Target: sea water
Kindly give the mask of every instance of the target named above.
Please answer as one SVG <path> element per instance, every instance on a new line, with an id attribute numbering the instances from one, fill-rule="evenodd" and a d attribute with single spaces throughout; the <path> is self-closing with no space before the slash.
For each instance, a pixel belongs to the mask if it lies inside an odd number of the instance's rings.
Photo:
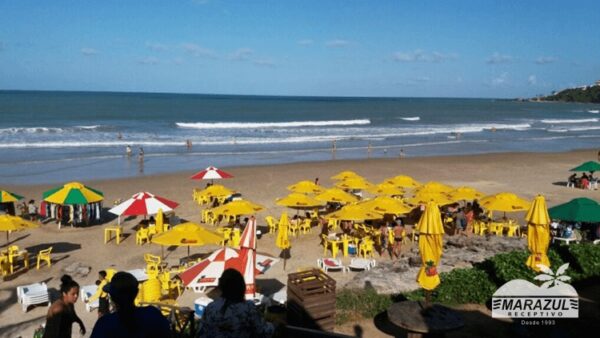
<path id="1" fill-rule="evenodd" d="M 0 184 L 28 184 L 125 177 L 186 170 L 199 170 L 209 165 L 230 166 L 333 160 L 332 148 L 335 142 L 335 159 L 357 159 L 369 157 L 399 157 L 401 150 L 406 157 L 520 151 L 561 151 L 597 147 L 600 143 L 600 118 L 597 105 L 569 103 L 539 103 L 494 99 L 398 98 L 296 97 L 134 93 L 85 92 L 0 91 Z M 144 162 L 140 163 L 137 157 L 140 146 L 144 151 Z M 125 151 L 127 144 L 133 148 L 133 156 L 127 158 Z M 185 146 L 189 139 L 192 147 Z"/>

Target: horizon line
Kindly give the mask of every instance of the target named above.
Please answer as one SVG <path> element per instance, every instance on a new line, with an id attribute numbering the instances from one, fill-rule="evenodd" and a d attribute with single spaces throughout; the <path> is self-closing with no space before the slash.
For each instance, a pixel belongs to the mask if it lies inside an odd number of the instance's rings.
<path id="1" fill-rule="evenodd" d="M 40 92 L 77 93 L 91 93 L 120 94 L 154 94 L 177 95 L 189 95 L 212 96 L 235 96 L 250 97 L 293 98 L 332 98 L 355 99 L 468 99 L 507 100 L 534 99 L 529 97 L 514 97 L 510 98 L 492 97 L 463 97 L 441 96 L 373 96 L 329 95 L 319 95 L 265 94 L 245 94 L 223 93 L 205 93 L 183 92 L 144 91 L 127 91 L 105 90 L 76 90 L 60 89 L 56 90 L 38 89 L 0 89 L 0 92 Z"/>

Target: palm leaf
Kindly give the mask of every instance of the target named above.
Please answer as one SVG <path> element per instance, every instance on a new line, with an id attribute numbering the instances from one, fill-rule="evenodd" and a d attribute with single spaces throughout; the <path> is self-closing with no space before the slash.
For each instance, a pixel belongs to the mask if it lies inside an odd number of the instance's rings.
<path id="1" fill-rule="evenodd" d="M 545 281 L 547 281 L 554 280 L 554 276 L 545 274 L 541 274 L 534 277 L 534 280 Z"/>
<path id="2" fill-rule="evenodd" d="M 562 275 L 557 277 L 557 280 L 561 281 L 566 282 L 572 279 L 571 278 L 570 276 Z"/>
<path id="3" fill-rule="evenodd" d="M 538 264 L 537 266 L 539 267 L 541 271 L 549 275 L 554 276 L 554 272 L 547 266 L 543 264 Z"/>
<path id="4" fill-rule="evenodd" d="M 558 268 L 556 272 L 556 276 L 558 276 L 563 275 L 569 266 L 569 263 L 566 263 L 564 264 Z"/>

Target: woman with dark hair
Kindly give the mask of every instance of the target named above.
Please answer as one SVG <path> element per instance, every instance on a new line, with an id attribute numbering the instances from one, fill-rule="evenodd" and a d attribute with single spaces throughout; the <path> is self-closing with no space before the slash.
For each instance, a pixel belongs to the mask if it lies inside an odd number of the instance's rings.
<path id="1" fill-rule="evenodd" d="M 208 305 L 204 311 L 197 336 L 199 338 L 218 337 L 222 338 L 247 337 L 272 337 L 276 329 L 273 324 L 265 321 L 261 316 L 252 301 L 245 301 L 245 293 L 246 285 L 243 277 L 240 272 L 234 269 L 227 269 L 223 273 L 219 280 L 218 287 L 221 292 L 221 296 Z"/>
<path id="2" fill-rule="evenodd" d="M 75 312 L 74 305 L 78 298 L 79 292 L 79 284 L 72 279 L 69 275 L 63 275 L 61 279 L 61 284 L 60 288 L 61 296 L 58 300 L 54 302 L 48 310 L 43 338 L 70 338 L 72 333 L 72 324 L 76 321 L 80 327 L 80 332 L 83 336 L 86 331 L 84 324 Z"/>

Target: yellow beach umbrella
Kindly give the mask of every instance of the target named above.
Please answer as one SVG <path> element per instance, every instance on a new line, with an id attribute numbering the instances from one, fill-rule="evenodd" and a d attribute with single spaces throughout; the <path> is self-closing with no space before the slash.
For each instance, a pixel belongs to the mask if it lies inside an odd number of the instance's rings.
<path id="1" fill-rule="evenodd" d="M 354 178 L 363 178 L 360 175 L 352 171 L 342 171 L 336 175 L 331 177 L 331 179 L 338 180 L 344 180 Z"/>
<path id="2" fill-rule="evenodd" d="M 383 214 L 392 214 L 396 215 L 409 213 L 413 209 L 406 205 L 400 200 L 385 196 L 380 196 L 373 199 L 362 202 L 357 204 L 371 211 Z"/>
<path id="3" fill-rule="evenodd" d="M 420 186 L 421 184 L 417 181 L 412 178 L 412 177 L 404 175 L 399 175 L 392 178 L 386 180 L 386 183 L 387 182 L 399 187 L 411 188 L 415 188 Z"/>
<path id="4" fill-rule="evenodd" d="M 348 205 L 333 213 L 328 215 L 329 218 L 344 220 L 358 221 L 363 220 L 368 220 L 381 219 L 383 218 L 382 214 L 369 210 L 360 205 Z"/>
<path id="5" fill-rule="evenodd" d="M 433 181 L 427 182 L 429 183 L 424 184 L 416 189 L 417 192 L 427 193 L 431 192 L 432 193 L 448 193 L 455 189 L 451 186 L 439 182 Z"/>
<path id="6" fill-rule="evenodd" d="M 214 184 L 199 192 L 200 196 L 213 197 L 228 196 L 234 193 L 235 192 L 231 190 L 222 185 L 216 184 Z"/>
<path id="7" fill-rule="evenodd" d="M 39 224 L 29 221 L 17 216 L 13 216 L 5 214 L 0 216 L 0 231 L 6 231 L 7 241 L 8 243 L 10 232 L 14 231 L 18 231 L 32 228 L 36 228 L 40 226 Z"/>
<path id="8" fill-rule="evenodd" d="M 348 178 L 350 179 L 343 180 L 335 184 L 336 187 L 344 189 L 363 190 L 371 187 L 374 185 L 362 178 Z"/>
<path id="9" fill-rule="evenodd" d="M 390 183 L 386 182 L 384 182 L 369 188 L 366 190 L 369 192 L 376 195 L 388 195 L 386 196 L 402 195 L 404 194 L 404 190 L 400 187 Z"/>
<path id="10" fill-rule="evenodd" d="M 188 257 L 189 255 L 189 246 L 201 246 L 211 244 L 219 244 L 222 240 L 222 235 L 207 229 L 198 224 L 190 222 L 186 222 L 176 226 L 168 231 L 164 232 L 153 237 L 151 241 L 156 244 L 164 246 L 188 246 Z"/>
<path id="11" fill-rule="evenodd" d="M 264 207 L 246 200 L 236 200 L 209 210 L 211 210 L 215 215 L 239 216 L 240 215 L 251 215 L 265 208 Z"/>
<path id="12" fill-rule="evenodd" d="M 289 249 L 291 248 L 291 244 L 289 240 L 288 233 L 288 228 L 289 222 L 288 217 L 286 212 L 283 212 L 280 218 L 279 222 L 278 231 L 276 239 L 276 246 L 282 250 L 281 256 L 284 260 L 283 268 L 285 271 L 287 258 L 289 257 Z"/>
<path id="13" fill-rule="evenodd" d="M 297 193 L 301 193 L 305 194 L 309 193 L 314 194 L 320 193 L 325 190 L 320 186 L 311 181 L 305 180 L 304 181 L 300 181 L 294 184 L 287 187 L 287 189 L 293 192 Z"/>
<path id="14" fill-rule="evenodd" d="M 449 192 L 448 195 L 450 199 L 455 201 L 480 199 L 480 198 L 484 197 L 484 194 L 471 187 L 462 186 L 462 187 L 457 188 Z"/>
<path id="15" fill-rule="evenodd" d="M 433 202 L 429 202 L 417 225 L 417 229 L 419 232 L 419 250 L 423 264 L 417 276 L 417 282 L 426 290 L 433 290 L 439 285 L 440 281 L 439 275 L 437 271 L 441 257 L 443 248 L 442 237 L 444 233 L 441 216 L 438 205 Z"/>
<path id="16" fill-rule="evenodd" d="M 492 195 L 488 196 L 481 199 L 480 204 L 483 208 L 494 211 L 513 212 L 518 211 L 522 211 L 526 210 L 530 207 L 530 203 L 526 200 L 519 197 L 516 194 L 505 192 Z"/>
<path id="17" fill-rule="evenodd" d="M 537 264 L 541 264 L 550 267 L 550 262 L 547 253 L 550 240 L 550 232 L 549 225 L 551 220 L 547 208 L 545 199 L 542 195 L 538 195 L 534 200 L 525 218 L 528 223 L 528 231 L 527 235 L 528 243 L 528 248 L 531 253 L 526 262 L 527 265 L 535 271 L 541 271 Z"/>
<path id="18" fill-rule="evenodd" d="M 19 200 L 23 199 L 23 196 L 21 196 L 5 190 L 0 190 L 0 203 L 16 202 Z"/>
<path id="19" fill-rule="evenodd" d="M 449 198 L 446 194 L 439 192 L 417 192 L 414 197 L 408 199 L 407 201 L 412 205 L 425 204 L 432 201 L 439 205 L 445 205 L 450 204 L 455 202 Z"/>
<path id="20" fill-rule="evenodd" d="M 327 202 L 333 202 L 343 204 L 352 203 L 358 201 L 358 197 L 352 194 L 346 192 L 338 188 L 330 188 L 322 193 L 315 196 L 316 199 Z"/>
<path id="21" fill-rule="evenodd" d="M 292 193 L 287 196 L 276 200 L 276 204 L 282 206 L 294 208 L 310 208 L 315 207 L 322 206 L 326 203 L 315 198 L 309 196 L 302 193 Z"/>
<path id="22" fill-rule="evenodd" d="M 78 182 L 71 182 L 47 191 L 43 193 L 43 197 L 44 201 L 51 203 L 63 205 L 85 204 L 103 201 L 103 193 L 99 191 L 84 185 Z"/>

